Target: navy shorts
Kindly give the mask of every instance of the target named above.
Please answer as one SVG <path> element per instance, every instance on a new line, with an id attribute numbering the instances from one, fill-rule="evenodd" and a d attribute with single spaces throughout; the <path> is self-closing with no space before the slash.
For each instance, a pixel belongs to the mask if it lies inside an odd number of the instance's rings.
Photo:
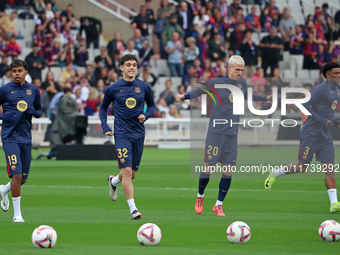
<path id="1" fill-rule="evenodd" d="M 132 170 L 138 171 L 140 162 L 142 157 L 144 144 L 144 138 L 145 137 L 136 139 L 137 138 L 116 137 L 115 135 L 115 145 L 118 163 L 118 168 L 132 167 Z"/>
<path id="2" fill-rule="evenodd" d="M 28 177 L 31 161 L 31 144 L 27 144 L 7 143 L 3 143 L 3 149 L 5 153 L 7 164 L 7 168 L 8 176 L 11 177 L 16 174 L 22 174 L 22 179 L 27 179 Z"/>
<path id="3" fill-rule="evenodd" d="M 327 138 L 321 137 L 317 137 L 310 136 L 306 137 L 300 137 L 300 148 L 298 156 L 298 160 L 303 163 L 308 164 L 312 161 L 314 153 L 315 155 L 316 153 L 316 160 L 322 163 L 334 163 L 335 154 L 333 142 L 331 137 Z"/>
<path id="4" fill-rule="evenodd" d="M 223 135 L 211 133 L 207 133 L 206 145 L 204 162 L 214 165 L 218 162 L 229 165 L 235 166 L 237 158 L 237 135 Z"/>

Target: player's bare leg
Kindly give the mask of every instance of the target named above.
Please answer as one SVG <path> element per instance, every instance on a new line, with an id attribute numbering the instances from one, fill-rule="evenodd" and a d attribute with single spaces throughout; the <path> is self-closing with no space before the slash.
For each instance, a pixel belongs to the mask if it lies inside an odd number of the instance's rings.
<path id="1" fill-rule="evenodd" d="M 264 183 L 265 190 L 270 191 L 274 182 L 275 182 L 277 178 L 283 175 L 285 175 L 297 173 L 304 173 L 306 170 L 308 165 L 304 163 L 300 162 L 296 162 L 298 163 L 291 163 L 273 172 L 270 172 L 266 180 L 265 181 L 265 185 Z"/>
<path id="2" fill-rule="evenodd" d="M 199 182 L 198 192 L 195 205 L 195 210 L 197 214 L 201 214 L 203 211 L 204 193 L 204 191 L 210 179 L 211 172 L 210 169 L 213 165 L 205 162 L 204 165 L 204 170 L 206 171 L 200 173 Z"/>
<path id="3" fill-rule="evenodd" d="M 21 222 L 19 223 L 25 222 L 22 217 L 21 210 L 21 185 L 22 185 L 27 181 L 24 179 L 22 179 L 22 174 L 16 174 L 12 176 L 11 187 L 12 197 L 14 212 L 13 222 Z"/>
<path id="4" fill-rule="evenodd" d="M 219 185 L 219 191 L 218 198 L 212 210 L 218 215 L 216 216 L 225 216 L 224 212 L 223 211 L 223 202 L 228 191 L 230 187 L 232 175 L 232 170 L 233 166 L 225 164 L 222 165 L 223 172 Z"/>
<path id="5" fill-rule="evenodd" d="M 322 169 L 326 171 L 325 174 L 325 185 L 327 189 L 330 201 L 331 206 L 330 207 L 330 211 L 331 213 L 340 212 L 340 204 L 338 201 L 337 195 L 336 180 L 334 172 L 334 164 L 330 163 L 322 163 Z"/>
<path id="6" fill-rule="evenodd" d="M 132 167 L 125 167 L 127 168 L 122 168 L 122 169 L 119 175 L 121 178 L 122 188 L 127 201 L 128 205 L 129 206 L 132 219 L 140 219 L 142 216 L 138 211 L 134 201 L 134 193 L 132 181 L 136 176 L 137 172 L 132 170 Z"/>

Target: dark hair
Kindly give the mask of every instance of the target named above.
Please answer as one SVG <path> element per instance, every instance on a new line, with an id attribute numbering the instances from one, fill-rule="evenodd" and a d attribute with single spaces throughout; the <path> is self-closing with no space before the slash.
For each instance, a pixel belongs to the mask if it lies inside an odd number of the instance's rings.
<path id="1" fill-rule="evenodd" d="M 125 63 L 126 62 L 132 60 L 136 61 L 136 63 L 138 63 L 138 59 L 137 59 L 136 55 L 132 54 L 128 54 L 124 55 L 123 57 L 121 57 L 120 61 L 120 65 L 124 65 Z"/>
<path id="2" fill-rule="evenodd" d="M 326 3 L 325 2 L 322 6 L 322 9 L 329 8 L 329 5 Z"/>
<path id="3" fill-rule="evenodd" d="M 68 87 L 65 87 L 63 90 L 64 94 L 69 93 L 67 92 L 72 92 L 72 89 Z"/>
<path id="4" fill-rule="evenodd" d="M 21 66 L 24 67 L 25 70 L 28 70 L 28 67 L 26 62 L 22 60 L 18 59 L 14 61 L 10 64 L 9 68 L 10 66 L 10 70 L 12 70 L 12 68 L 19 67 Z"/>
<path id="5" fill-rule="evenodd" d="M 334 62 L 329 62 L 325 64 L 323 68 L 323 74 L 325 78 L 327 78 L 326 74 L 334 68 L 340 68 L 340 65 L 338 63 Z"/>

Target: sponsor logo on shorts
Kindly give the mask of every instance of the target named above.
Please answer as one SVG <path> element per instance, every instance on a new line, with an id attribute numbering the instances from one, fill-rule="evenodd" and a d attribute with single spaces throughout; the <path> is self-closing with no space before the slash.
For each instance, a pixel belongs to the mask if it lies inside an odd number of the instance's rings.
<path id="1" fill-rule="evenodd" d="M 27 95 L 32 95 L 32 93 L 31 89 L 27 89 L 26 91 Z"/>
<path id="2" fill-rule="evenodd" d="M 16 170 L 16 166 L 14 165 L 12 165 L 11 168 L 12 171 L 15 171 Z"/>
<path id="3" fill-rule="evenodd" d="M 24 100 L 20 100 L 17 104 L 17 109 L 22 112 L 23 112 L 27 110 L 27 104 Z"/>
<path id="4" fill-rule="evenodd" d="M 208 159 L 211 160 L 212 160 L 212 155 L 208 155 Z"/>
<path id="5" fill-rule="evenodd" d="M 125 159 L 123 158 L 121 158 L 120 161 L 123 165 L 125 163 Z"/>
<path id="6" fill-rule="evenodd" d="M 307 156 L 305 154 L 303 157 L 303 160 L 306 160 L 307 158 Z"/>

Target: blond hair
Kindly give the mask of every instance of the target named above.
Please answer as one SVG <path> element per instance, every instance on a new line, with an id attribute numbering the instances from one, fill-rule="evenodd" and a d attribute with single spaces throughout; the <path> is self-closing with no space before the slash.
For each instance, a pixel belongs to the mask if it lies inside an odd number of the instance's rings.
<path id="1" fill-rule="evenodd" d="M 237 65 L 241 65 L 244 66 L 245 64 L 245 63 L 242 57 L 237 55 L 233 55 L 233 56 L 229 58 L 228 63 L 229 65 L 233 66 Z"/>

